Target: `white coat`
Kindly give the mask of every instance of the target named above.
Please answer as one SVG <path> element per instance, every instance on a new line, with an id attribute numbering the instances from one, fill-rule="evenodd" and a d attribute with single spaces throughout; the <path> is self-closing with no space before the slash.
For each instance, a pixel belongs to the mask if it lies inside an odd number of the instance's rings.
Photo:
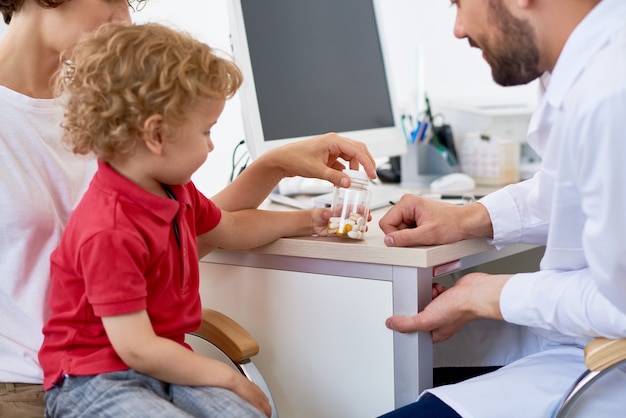
<path id="1" fill-rule="evenodd" d="M 602 0 L 571 34 L 552 73 L 542 76 L 543 95 L 529 125 L 528 142 L 542 158 L 542 167 L 532 179 L 505 188 L 480 200 L 489 211 L 494 229 L 493 244 L 499 247 L 511 243 L 525 243 L 547 245 L 539 272 L 515 274 L 503 289 L 500 304 L 505 321 L 528 327 L 539 342 L 539 351 L 515 361 L 496 372 L 460 383 L 429 390 L 465 417 L 485 418 L 496 417 L 550 417 L 564 394 L 584 368 L 582 348 L 592 337 L 601 336 L 615 338 L 626 337 L 626 176 L 626 0 Z M 589 408 L 582 416 L 597 417 L 622 416 L 626 391 L 626 370 L 611 375 L 612 398 L 608 391 L 602 394 L 602 402 L 584 405 Z"/>

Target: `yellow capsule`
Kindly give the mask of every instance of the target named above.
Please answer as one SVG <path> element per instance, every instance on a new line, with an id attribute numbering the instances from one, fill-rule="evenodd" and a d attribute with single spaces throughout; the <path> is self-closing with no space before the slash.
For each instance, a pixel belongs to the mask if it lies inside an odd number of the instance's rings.
<path id="1" fill-rule="evenodd" d="M 353 225 L 349 223 L 348 223 L 344 225 L 343 230 L 343 234 L 347 234 L 348 232 L 352 231 L 353 227 Z"/>

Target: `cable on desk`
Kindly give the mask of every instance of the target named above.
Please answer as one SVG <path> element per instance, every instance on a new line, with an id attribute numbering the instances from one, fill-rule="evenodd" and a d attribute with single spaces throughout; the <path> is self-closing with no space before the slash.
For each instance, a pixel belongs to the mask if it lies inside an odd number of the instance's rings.
<path id="1" fill-rule="evenodd" d="M 248 163 L 250 159 L 249 154 L 245 146 L 245 140 L 242 139 L 235 147 L 232 154 L 231 165 L 231 172 L 229 181 L 232 182 L 236 176 L 240 175 L 242 171 L 246 168 Z M 236 160 L 237 150 L 244 144 L 244 150 L 242 155 Z M 245 162 L 241 166 L 237 172 L 237 167 L 241 164 L 245 157 L 246 158 Z"/>

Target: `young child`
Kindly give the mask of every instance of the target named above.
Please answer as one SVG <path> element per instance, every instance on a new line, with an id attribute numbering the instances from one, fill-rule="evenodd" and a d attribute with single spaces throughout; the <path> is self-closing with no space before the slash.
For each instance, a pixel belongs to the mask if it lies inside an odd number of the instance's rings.
<path id="1" fill-rule="evenodd" d="M 83 198 L 71 217 L 59 246 L 51 256 L 50 317 L 44 327 L 44 341 L 39 354 L 46 391 L 47 416 L 220 417 L 257 417 L 271 414 L 268 400 L 259 388 L 226 364 L 198 355 L 183 341 L 186 333 L 198 329 L 201 314 L 196 236 L 203 234 L 203 244 L 226 248 L 253 248 L 287 235 L 325 234 L 330 211 L 323 209 L 286 212 L 251 210 L 223 212 L 197 190 L 189 179 L 213 148 L 210 133 L 226 103 L 242 83 L 242 75 L 234 63 L 217 55 L 210 47 L 188 36 L 156 24 L 136 25 L 109 24 L 82 39 L 72 51 L 59 83 L 67 103 L 63 126 L 66 140 L 75 154 L 96 154 L 99 168 Z"/>

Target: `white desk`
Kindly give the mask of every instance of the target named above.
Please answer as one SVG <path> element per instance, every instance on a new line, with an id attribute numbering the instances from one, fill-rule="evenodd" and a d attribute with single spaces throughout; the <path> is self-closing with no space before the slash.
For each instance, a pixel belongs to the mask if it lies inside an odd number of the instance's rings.
<path id="1" fill-rule="evenodd" d="M 452 270 L 456 271 L 524 252 L 535 247 L 516 245 L 497 251 L 482 239 L 470 240 L 448 245 L 410 248 L 387 248 L 377 221 L 387 209 L 374 212 L 365 241 L 356 241 L 334 237 L 308 237 L 281 239 L 269 245 L 250 251 L 215 251 L 201 261 L 201 290 L 203 305 L 223 311 L 239 321 L 259 340 L 261 351 L 254 361 L 267 380 L 282 418 L 331 417 L 373 417 L 415 400 L 420 391 L 432 385 L 432 344 L 429 333 L 402 334 L 385 329 L 384 321 L 391 314 L 415 314 L 430 301 L 432 279 Z"/>

